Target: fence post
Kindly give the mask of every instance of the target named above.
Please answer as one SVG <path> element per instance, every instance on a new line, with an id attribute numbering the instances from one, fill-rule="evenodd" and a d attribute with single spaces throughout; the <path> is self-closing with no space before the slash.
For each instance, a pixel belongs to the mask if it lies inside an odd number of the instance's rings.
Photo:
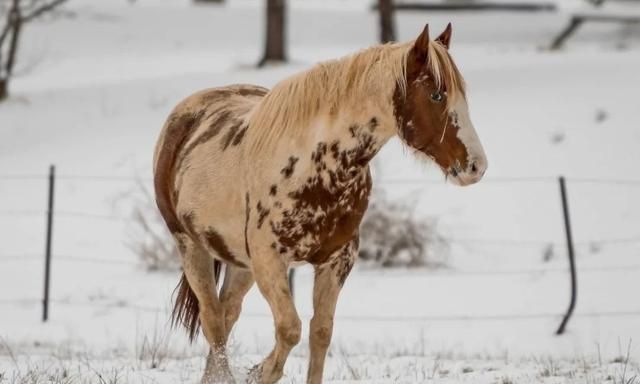
<path id="1" fill-rule="evenodd" d="M 45 261 L 44 286 L 43 308 L 42 321 L 44 322 L 48 321 L 49 298 L 50 272 L 51 257 L 53 220 L 54 198 L 55 172 L 55 166 L 51 165 L 49 170 L 48 187 L 48 204 L 47 217 L 46 238 Z"/>
<path id="2" fill-rule="evenodd" d="M 567 324 L 572 314 L 575 307 L 577 296 L 577 278 L 572 234 L 570 222 L 568 202 L 565 178 L 560 175 L 559 181 L 563 210 L 564 222 L 567 245 L 571 276 L 571 299 L 569 307 L 559 327 L 556 332 L 556 335 L 560 335 L 564 333 Z"/>

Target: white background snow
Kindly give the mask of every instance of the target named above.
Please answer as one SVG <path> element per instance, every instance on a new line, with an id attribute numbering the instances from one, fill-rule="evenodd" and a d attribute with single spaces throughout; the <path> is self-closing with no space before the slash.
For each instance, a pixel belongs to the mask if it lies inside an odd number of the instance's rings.
<path id="1" fill-rule="evenodd" d="M 328 382 L 360 382 L 586 383 L 615 382 L 638 373 L 640 354 L 640 125 L 640 29 L 615 25 L 587 25 L 558 53 L 544 49 L 567 22 L 572 6 L 583 2 L 567 0 L 556 13 L 398 13 L 397 22 L 400 40 L 413 39 L 428 21 L 434 34 L 452 20 L 454 27 L 452 53 L 467 81 L 472 118 L 490 159 L 485 181 L 466 189 L 447 185 L 437 169 L 419 164 L 395 141 L 385 147 L 376 162 L 374 184 L 390 198 L 412 201 L 417 215 L 434 219 L 451 244 L 446 270 L 355 270 L 346 283 L 337 310 L 334 338 L 325 376 Z M 149 185 L 154 141 L 170 109 L 181 99 L 198 89 L 240 82 L 268 86 L 321 60 L 337 57 L 377 43 L 377 15 L 369 10 L 369 1 L 293 1 L 289 16 L 290 64 L 258 70 L 254 66 L 262 51 L 262 1 L 227 0 L 227 6 L 198 6 L 186 1 L 140 0 L 135 2 L 70 0 L 62 17 L 47 17 L 26 27 L 11 98 L 0 106 L 0 383 L 17 381 L 32 372 L 52 381 L 66 369 L 72 382 L 196 382 L 202 370 L 205 347 L 202 339 L 190 347 L 181 330 L 169 330 L 168 314 L 178 273 L 146 273 L 126 243 L 132 239 L 129 196 L 138 178 Z M 238 378 L 270 350 L 274 332 L 268 308 L 254 287 L 247 298 L 230 349 Z M 566 175 L 577 254 L 579 294 L 576 312 L 564 336 L 553 335 L 569 302 L 569 279 L 559 194 L 556 176 Z M 47 177 L 48 164 L 56 164 L 57 174 L 50 322 L 40 323 Z M 296 303 L 304 320 L 311 318 L 311 270 L 302 268 L 296 279 Z M 307 346 L 303 341 L 286 366 L 284 382 L 303 382 L 305 377 Z M 165 357 L 156 368 L 150 349 Z"/>

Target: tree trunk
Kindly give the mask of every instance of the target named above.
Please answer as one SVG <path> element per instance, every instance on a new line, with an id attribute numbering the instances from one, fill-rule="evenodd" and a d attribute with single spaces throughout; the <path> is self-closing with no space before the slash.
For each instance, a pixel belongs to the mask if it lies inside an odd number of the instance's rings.
<path id="1" fill-rule="evenodd" d="M 1 80 L 0 78 L 0 101 L 2 101 L 8 98 L 8 79 L 6 79 L 2 78 Z"/>
<path id="2" fill-rule="evenodd" d="M 265 50 L 264 55 L 258 66 L 262 66 L 269 62 L 286 62 L 286 20 L 285 16 L 286 8 L 285 0 L 267 0 L 267 13 Z"/>
<path id="3" fill-rule="evenodd" d="M 4 32 L 0 43 L 0 50 L 2 49 L 7 37 L 9 38 L 8 42 L 7 55 L 6 61 L 0 59 L 0 101 L 5 100 L 8 96 L 9 92 L 8 85 L 13 72 L 18 48 L 19 40 L 22 24 L 22 20 L 19 5 L 19 0 L 13 0 L 12 5 L 7 16 L 6 35 Z"/>
<path id="4" fill-rule="evenodd" d="M 21 16 L 19 7 L 16 0 L 16 4 L 14 9 L 10 11 L 12 15 L 9 17 L 10 27 L 10 31 L 11 37 L 9 41 L 8 55 L 5 69 L 7 78 L 9 78 L 12 76 L 18 49 L 19 40 L 22 24 Z"/>
<path id="5" fill-rule="evenodd" d="M 378 0 L 379 13 L 380 17 L 380 42 L 384 43 L 396 41 L 395 30 L 394 17 L 393 0 Z"/>

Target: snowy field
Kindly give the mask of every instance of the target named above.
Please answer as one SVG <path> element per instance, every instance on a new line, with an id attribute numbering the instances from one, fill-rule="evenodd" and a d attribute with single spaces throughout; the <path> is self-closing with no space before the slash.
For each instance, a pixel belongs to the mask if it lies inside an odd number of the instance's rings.
<path id="1" fill-rule="evenodd" d="M 414 204 L 416 216 L 435 219 L 449 243 L 445 268 L 383 271 L 357 268 L 348 279 L 338 304 L 334 337 L 325 373 L 326 382 L 533 383 L 636 383 L 640 372 L 640 150 L 640 28 L 587 24 L 560 53 L 543 50 L 567 21 L 570 1 L 562 2 L 559 13 L 399 13 L 397 20 L 400 40 L 413 39 L 427 21 L 434 31 L 454 22 L 452 53 L 468 83 L 471 114 L 490 161 L 485 181 L 466 189 L 446 185 L 436 168 L 417 164 L 396 141 L 384 148 L 374 167 L 376 193 Z M 169 330 L 168 314 L 178 273 L 146 273 L 127 244 L 135 240 L 131 213 L 138 180 L 149 186 L 153 146 L 163 121 L 175 103 L 197 89 L 239 82 L 269 85 L 318 61 L 338 57 L 377 42 L 376 15 L 368 10 L 369 1 L 294 1 L 290 16 L 290 64 L 261 70 L 253 68 L 261 52 L 263 19 L 259 1 L 228 0 L 228 7 L 194 6 L 188 1 L 151 0 L 125 1 L 71 0 L 61 17 L 43 19 L 26 27 L 11 98 L 0 107 L 0 383 L 194 383 L 202 372 L 205 347 L 202 338 L 190 347 L 183 332 Z M 268 308 L 255 288 L 248 295 L 229 348 L 237 378 L 270 351 L 274 334 Z M 560 201 L 556 176 L 566 175 L 577 255 L 579 293 L 576 311 L 564 336 L 553 335 L 569 302 L 569 280 Z M 58 172 L 52 272 L 50 322 L 41 324 L 41 306 L 47 169 L 54 163 Z M 311 271 L 302 267 L 296 278 L 296 303 L 304 323 L 311 315 Z M 303 383 L 306 373 L 307 342 L 301 342 L 286 365 L 283 382 Z"/>

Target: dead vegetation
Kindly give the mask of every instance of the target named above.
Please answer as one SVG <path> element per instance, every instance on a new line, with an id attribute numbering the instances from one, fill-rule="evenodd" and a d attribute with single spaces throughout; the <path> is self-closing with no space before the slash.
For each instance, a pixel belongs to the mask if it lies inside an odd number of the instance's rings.
<path id="1" fill-rule="evenodd" d="M 126 244 L 139 259 L 142 265 L 149 271 L 175 271 L 180 269 L 180 259 L 173 239 L 168 231 L 157 207 L 153 195 L 150 190 L 142 181 L 138 180 L 134 189 L 127 193 L 123 198 L 132 204 L 131 217 Z"/>
<path id="2" fill-rule="evenodd" d="M 360 246 L 359 257 L 367 266 L 384 267 L 440 267 L 445 264 L 448 251 L 448 245 L 446 239 L 438 233 L 437 219 L 430 219 L 416 216 L 412 206 L 412 202 L 400 202 L 390 201 L 382 191 L 377 191 L 374 195 L 360 227 Z"/>

